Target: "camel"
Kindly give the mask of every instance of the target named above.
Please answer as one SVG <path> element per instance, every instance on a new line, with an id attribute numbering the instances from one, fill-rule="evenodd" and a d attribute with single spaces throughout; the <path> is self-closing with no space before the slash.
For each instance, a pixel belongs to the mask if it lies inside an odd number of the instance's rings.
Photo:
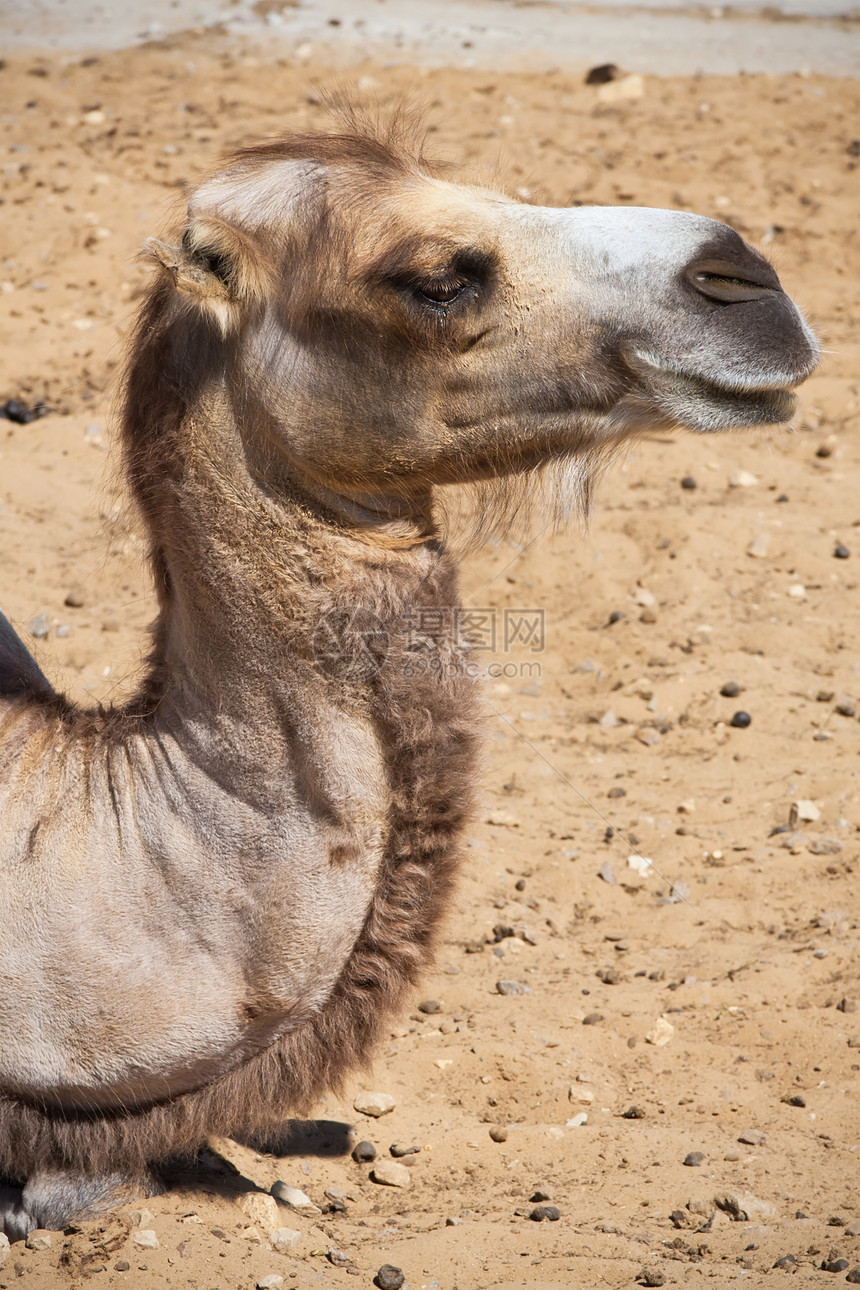
<path id="1" fill-rule="evenodd" d="M 16 1240 L 35 1227 L 57 1228 L 156 1189 L 159 1164 L 197 1151 L 209 1135 L 269 1134 L 368 1059 L 381 1030 L 428 965 L 460 863 L 458 842 L 471 808 L 482 719 L 469 645 L 457 632 L 457 565 L 440 532 L 436 497 L 453 483 L 497 488 L 553 470 L 569 503 L 584 508 L 594 475 L 620 445 L 648 428 L 682 426 L 700 434 L 789 419 L 796 387 L 817 365 L 817 342 L 767 261 L 729 228 L 700 215 L 641 208 L 540 208 L 449 179 L 396 139 L 346 131 L 292 136 L 240 150 L 192 194 L 180 238 L 148 244 L 155 272 L 130 348 L 122 417 L 123 469 L 146 528 L 159 608 L 145 680 L 126 705 L 83 711 L 55 692 L 5 618 L 0 623 L 0 1165 L 3 1227 Z"/>

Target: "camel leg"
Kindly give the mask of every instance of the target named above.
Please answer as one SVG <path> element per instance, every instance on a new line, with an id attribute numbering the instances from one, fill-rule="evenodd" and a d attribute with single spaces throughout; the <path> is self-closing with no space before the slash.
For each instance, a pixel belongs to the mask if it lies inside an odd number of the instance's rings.
<path id="1" fill-rule="evenodd" d="M 84 1175 L 57 1171 L 34 1174 L 23 1189 L 0 1183 L 0 1229 L 13 1241 L 23 1239 L 34 1229 L 61 1230 L 71 1222 L 87 1219 L 139 1198 L 158 1195 L 164 1189 L 152 1174 L 142 1178 L 116 1173 L 97 1175 Z"/>

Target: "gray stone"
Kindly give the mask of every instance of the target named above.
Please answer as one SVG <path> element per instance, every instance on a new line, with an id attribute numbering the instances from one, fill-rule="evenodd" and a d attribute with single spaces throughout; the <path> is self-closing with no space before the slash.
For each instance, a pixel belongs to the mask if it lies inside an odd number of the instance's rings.
<path id="1" fill-rule="evenodd" d="M 529 1213 L 529 1217 L 532 1221 L 539 1222 L 547 1221 L 552 1222 L 560 1221 L 560 1210 L 555 1206 L 546 1204 L 542 1204 L 534 1207 Z"/>
<path id="2" fill-rule="evenodd" d="M 400 1290 L 405 1281 L 405 1276 L 400 1268 L 386 1263 L 380 1267 L 374 1279 L 374 1284 L 380 1290 Z"/>
<path id="3" fill-rule="evenodd" d="M 763 1146 L 766 1141 L 766 1136 L 764 1132 L 757 1130 L 746 1130 L 738 1138 L 739 1142 L 746 1145 L 757 1146 Z"/>
<path id="4" fill-rule="evenodd" d="M 506 979 L 497 980 L 496 987 L 496 991 L 501 995 L 508 996 L 521 995 L 531 992 L 529 987 L 518 981 Z"/>
<path id="5" fill-rule="evenodd" d="M 31 635 L 37 639 L 43 639 L 48 637 L 50 629 L 50 624 L 48 614 L 43 612 L 34 617 L 29 624 L 29 630 Z"/>
<path id="6" fill-rule="evenodd" d="M 421 1149 L 420 1145 L 398 1143 L 394 1143 L 389 1147 L 390 1153 L 393 1157 L 398 1158 L 413 1155 L 420 1153 Z"/>

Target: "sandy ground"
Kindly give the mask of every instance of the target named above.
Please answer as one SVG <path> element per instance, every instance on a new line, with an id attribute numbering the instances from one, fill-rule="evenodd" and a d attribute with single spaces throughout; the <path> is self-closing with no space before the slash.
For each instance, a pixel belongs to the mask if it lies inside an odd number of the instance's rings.
<path id="1" fill-rule="evenodd" d="M 467 602 L 488 611 L 497 629 L 485 793 L 437 967 L 378 1055 L 372 1075 L 319 1105 L 317 1124 L 296 1126 L 273 1156 L 225 1142 L 145 1208 L 53 1238 L 47 1249 L 12 1248 L 0 1286 L 244 1289 L 275 1275 L 288 1287 L 368 1286 L 382 1263 L 402 1267 L 410 1290 L 513 1290 L 657 1284 L 840 1285 L 860 1262 L 858 1152 L 860 1073 L 857 716 L 860 707 L 858 430 L 858 83 L 814 78 L 645 79 L 643 98 L 607 104 L 577 76 L 402 70 L 367 64 L 349 76 L 357 98 L 386 101 L 419 84 L 440 153 L 536 202 L 630 202 L 693 209 L 728 220 L 768 253 L 820 332 L 828 357 L 804 392 L 797 432 L 713 439 L 655 436 L 603 483 L 593 531 L 487 548 L 465 570 Z M 53 54 L 11 55 L 0 76 L 4 177 L 0 398 L 44 399 L 54 411 L 29 426 L 0 421 L 0 537 L 3 609 L 21 625 L 49 675 L 81 702 L 122 697 L 139 665 L 153 601 L 137 527 L 111 474 L 111 384 L 145 273 L 134 257 L 145 234 L 162 229 L 186 188 L 230 144 L 323 120 L 318 88 L 332 80 L 325 67 L 246 54 L 210 34 L 77 60 Z M 394 1142 L 412 1147 L 409 1189 L 379 1187 L 349 1153 L 357 1138 L 370 1139 L 384 1158 Z M 307 1215 L 242 1197 L 279 1179 L 303 1189 L 323 1212 Z M 352 1109 L 361 1088 L 391 1093 L 397 1106 L 380 1120 Z M 795 800 L 814 801 L 820 817 L 777 835 Z M 537 1188 L 552 1194 L 559 1221 L 530 1221 Z M 273 1225 L 298 1230 L 296 1247 L 281 1254 L 268 1239 Z M 518 980 L 528 992 L 502 997 L 498 980 Z M 139 1229 L 156 1232 L 157 1248 L 134 1244 Z M 644 874 L 627 861 L 635 852 L 654 861 Z M 729 726 L 737 709 L 751 714 L 748 729 Z M 352 1267 L 332 1264 L 328 1251 L 342 1250 Z"/>

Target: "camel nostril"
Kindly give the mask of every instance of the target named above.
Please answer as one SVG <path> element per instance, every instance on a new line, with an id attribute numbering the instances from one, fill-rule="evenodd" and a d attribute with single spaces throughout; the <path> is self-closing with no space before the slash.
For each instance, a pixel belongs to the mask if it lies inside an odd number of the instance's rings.
<path id="1" fill-rule="evenodd" d="M 782 292 L 776 273 L 766 262 L 746 262 L 742 266 L 726 261 L 711 260 L 695 263 L 689 266 L 684 275 L 689 285 L 706 298 L 723 303 L 738 303 L 756 300 Z"/>

